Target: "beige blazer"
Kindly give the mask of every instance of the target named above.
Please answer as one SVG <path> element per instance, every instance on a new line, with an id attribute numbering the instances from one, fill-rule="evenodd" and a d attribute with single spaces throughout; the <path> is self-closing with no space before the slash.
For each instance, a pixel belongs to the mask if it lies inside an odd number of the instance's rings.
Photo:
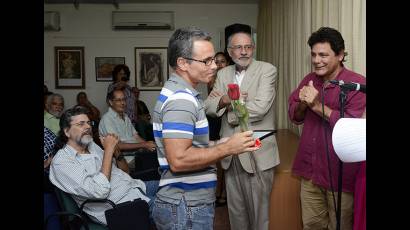
<path id="1" fill-rule="evenodd" d="M 274 108 L 273 103 L 275 98 L 276 90 L 277 71 L 275 66 L 269 63 L 253 60 L 249 66 L 241 83 L 240 90 L 248 93 L 246 101 L 246 106 L 249 112 L 249 128 L 253 130 L 271 130 L 275 129 L 274 120 Z M 239 159 L 245 171 L 253 174 L 249 154 L 254 154 L 257 166 L 257 170 L 264 170 L 272 168 L 280 163 L 277 144 L 275 136 L 274 135 L 262 140 L 262 148 L 253 153 L 247 152 L 239 155 Z M 220 135 L 221 137 L 230 137 L 236 132 L 240 132 L 238 121 L 233 111 L 228 111 L 226 107 L 217 111 L 218 104 L 221 97 L 212 98 L 208 97 L 205 101 L 205 107 L 207 115 L 222 117 L 222 121 Z M 213 90 L 227 94 L 228 83 L 235 83 L 235 65 L 230 65 L 218 71 L 217 78 Z M 224 169 L 228 169 L 232 159 L 232 155 L 221 160 L 221 164 Z"/>

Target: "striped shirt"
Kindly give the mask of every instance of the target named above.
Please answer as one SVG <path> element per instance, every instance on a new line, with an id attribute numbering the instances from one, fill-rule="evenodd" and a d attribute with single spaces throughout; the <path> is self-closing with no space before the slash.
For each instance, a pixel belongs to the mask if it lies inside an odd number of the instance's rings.
<path id="1" fill-rule="evenodd" d="M 79 207 L 86 199 L 101 199 L 105 198 L 110 200 L 117 204 L 140 198 L 148 202 L 151 200 L 140 191 L 146 192 L 146 187 L 144 182 L 140 180 L 131 178 L 127 173 L 116 167 L 114 160 L 112 163 L 111 176 L 109 181 L 101 171 L 104 152 L 99 146 L 92 142 L 88 148 L 89 154 L 78 154 L 76 150 L 69 145 L 65 145 L 64 148 L 60 149 L 54 157 L 50 167 L 50 181 L 61 190 L 70 193 Z M 106 203 L 91 203 L 84 206 L 84 210 L 92 219 L 106 225 L 105 210 L 112 208 L 112 206 Z"/>
<path id="2" fill-rule="evenodd" d="M 193 147 L 204 148 L 208 147 L 209 139 L 208 121 L 205 114 L 203 101 L 201 100 L 197 91 L 184 80 L 176 74 L 172 74 L 170 78 L 165 84 L 161 91 L 154 109 L 153 118 L 153 128 L 155 140 L 157 147 L 158 160 L 162 171 L 159 186 L 161 187 L 157 195 L 160 200 L 178 205 L 183 195 L 189 205 L 195 205 L 211 203 L 215 200 L 216 173 L 215 164 L 201 170 L 197 170 L 192 172 L 185 172 L 173 173 L 170 169 L 166 156 L 163 143 L 163 138 L 174 138 L 191 139 Z"/>

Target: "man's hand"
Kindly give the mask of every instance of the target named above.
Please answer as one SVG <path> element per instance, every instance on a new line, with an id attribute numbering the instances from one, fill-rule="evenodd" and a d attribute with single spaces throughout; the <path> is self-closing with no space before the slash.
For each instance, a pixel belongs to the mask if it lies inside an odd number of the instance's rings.
<path id="1" fill-rule="evenodd" d="M 152 141 L 146 141 L 144 142 L 143 143 L 145 148 L 146 148 L 151 151 L 155 151 L 156 147 L 155 143 Z"/>
<path id="2" fill-rule="evenodd" d="M 45 161 L 44 159 L 44 169 L 48 167 L 49 167 L 50 163 L 51 165 L 52 157 L 54 156 L 50 155 Z"/>
<path id="3" fill-rule="evenodd" d="M 305 103 L 311 108 L 319 103 L 319 99 L 318 98 L 319 92 L 315 88 L 313 85 L 313 80 L 309 81 L 308 85 L 304 86 L 300 91 L 299 94 L 299 98 L 301 101 L 301 102 Z"/>
<path id="4" fill-rule="evenodd" d="M 224 95 L 220 92 L 215 90 L 212 90 L 209 95 L 210 98 L 213 98 L 218 97 Z"/>
<path id="5" fill-rule="evenodd" d="M 108 133 L 110 134 L 105 135 L 107 136 L 100 136 L 100 140 L 103 146 L 105 154 L 113 154 L 119 141 L 119 139 L 117 135 Z"/>
<path id="6" fill-rule="evenodd" d="M 219 141 L 221 142 L 225 142 L 222 144 L 227 147 L 229 152 L 235 154 L 240 154 L 244 152 L 250 152 L 258 150 L 260 148 L 254 146 L 255 142 L 254 138 L 252 137 L 253 131 L 249 130 L 251 131 L 240 132 L 242 133 L 236 133 L 228 139 L 227 140 L 223 138 Z"/>

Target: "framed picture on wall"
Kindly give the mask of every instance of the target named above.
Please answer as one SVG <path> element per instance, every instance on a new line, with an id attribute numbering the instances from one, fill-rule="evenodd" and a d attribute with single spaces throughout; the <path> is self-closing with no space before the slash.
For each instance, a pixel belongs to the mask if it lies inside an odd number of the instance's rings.
<path id="1" fill-rule="evenodd" d="M 84 59 L 84 47 L 55 47 L 55 75 L 56 89 L 85 89 L 85 82 Z"/>
<path id="2" fill-rule="evenodd" d="M 135 50 L 135 72 L 136 80 L 135 78 L 136 86 L 141 90 L 161 90 L 164 84 L 168 77 L 168 66 L 167 51 L 167 47 L 136 47 Z"/>
<path id="3" fill-rule="evenodd" d="M 125 64 L 125 57 L 95 57 L 96 77 L 96 81 L 112 81 L 112 72 L 115 66 L 119 64 Z"/>

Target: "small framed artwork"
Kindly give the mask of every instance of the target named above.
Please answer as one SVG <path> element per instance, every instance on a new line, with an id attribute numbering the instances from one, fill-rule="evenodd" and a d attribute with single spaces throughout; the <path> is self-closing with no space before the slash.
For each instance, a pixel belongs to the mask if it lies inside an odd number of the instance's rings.
<path id="1" fill-rule="evenodd" d="M 136 86 L 141 90 L 161 90 L 164 84 L 168 77 L 168 66 L 167 51 L 167 47 L 135 47 L 135 62 L 136 80 L 135 78 Z"/>
<path id="2" fill-rule="evenodd" d="M 55 47 L 55 80 L 57 89 L 85 89 L 85 82 L 84 59 L 84 47 Z"/>
<path id="3" fill-rule="evenodd" d="M 112 81 L 112 72 L 115 66 L 121 64 L 125 64 L 125 57 L 95 57 L 96 77 L 96 81 Z"/>

